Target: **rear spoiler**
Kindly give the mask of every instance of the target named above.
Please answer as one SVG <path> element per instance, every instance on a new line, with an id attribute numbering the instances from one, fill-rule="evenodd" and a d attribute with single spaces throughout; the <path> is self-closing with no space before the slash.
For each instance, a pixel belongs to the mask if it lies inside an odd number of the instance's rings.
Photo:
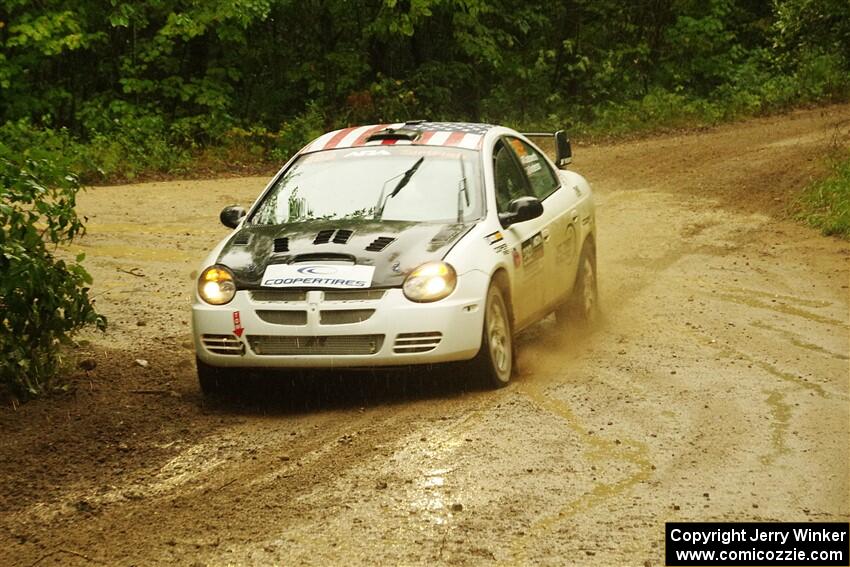
<path id="1" fill-rule="evenodd" d="M 572 161 L 572 154 L 570 141 L 564 130 L 560 130 L 554 133 L 523 133 L 524 136 L 531 138 L 543 138 L 553 140 L 555 151 L 555 164 L 560 169 L 565 169 Z"/>

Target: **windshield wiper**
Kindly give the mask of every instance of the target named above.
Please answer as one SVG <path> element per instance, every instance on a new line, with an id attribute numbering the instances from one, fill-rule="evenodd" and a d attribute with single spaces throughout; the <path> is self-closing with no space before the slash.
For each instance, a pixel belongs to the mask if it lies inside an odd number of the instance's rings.
<path id="1" fill-rule="evenodd" d="M 459 186 L 457 198 L 458 203 L 457 214 L 457 223 L 463 223 L 463 218 L 464 200 L 466 206 L 470 207 L 470 198 L 463 156 L 459 156 L 461 172 L 461 178 L 459 182 Z"/>
<path id="2" fill-rule="evenodd" d="M 389 198 L 395 197 L 409 182 L 412 177 L 416 172 L 424 160 L 424 156 L 422 156 L 407 170 L 402 174 L 400 174 L 402 177 L 389 194 L 384 198 L 384 191 L 387 184 L 398 176 L 395 176 L 387 180 L 384 184 L 380 193 L 377 206 L 377 211 L 375 215 L 375 220 L 380 220 L 387 202 Z"/>

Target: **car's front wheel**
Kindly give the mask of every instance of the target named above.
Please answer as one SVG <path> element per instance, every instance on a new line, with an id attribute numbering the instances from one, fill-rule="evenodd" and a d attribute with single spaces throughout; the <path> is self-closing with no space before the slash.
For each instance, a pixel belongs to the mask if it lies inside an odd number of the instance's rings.
<path id="1" fill-rule="evenodd" d="M 205 363 L 196 357 L 196 363 L 198 379 L 200 388 L 203 394 L 208 397 L 218 397 L 231 392 L 235 386 L 236 378 L 234 369 L 215 367 Z"/>
<path id="2" fill-rule="evenodd" d="M 485 309 L 481 348 L 473 363 L 477 375 L 485 387 L 499 388 L 508 384 L 514 368 L 514 351 L 512 327 L 509 311 L 504 292 L 496 283 L 490 285 L 487 295 Z"/>

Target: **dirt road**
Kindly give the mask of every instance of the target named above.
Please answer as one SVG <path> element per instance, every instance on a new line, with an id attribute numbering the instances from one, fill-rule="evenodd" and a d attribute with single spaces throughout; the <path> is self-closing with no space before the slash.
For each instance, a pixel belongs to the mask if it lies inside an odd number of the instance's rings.
<path id="1" fill-rule="evenodd" d="M 92 372 L 75 371 L 75 391 L 60 399 L 1 409 L 0 424 L 0 565 L 254 565 L 337 564 L 662 565 L 664 521 L 844 520 L 850 519 L 850 399 L 848 395 L 848 298 L 850 246 L 781 218 L 782 204 L 822 167 L 820 159 L 835 139 L 846 141 L 850 106 L 835 106 L 678 136 L 576 149 L 575 169 L 586 175 L 598 194 L 600 286 L 606 320 L 590 335 L 545 321 L 521 337 L 521 375 L 512 386 L 497 392 L 465 391 L 464 378 L 451 368 L 411 375 L 310 375 L 292 384 L 254 387 L 253 394 L 235 404 L 209 404 L 196 391 L 187 304 L 197 260 L 225 232 L 216 215 L 226 203 L 249 203 L 266 181 L 258 178 L 95 188 L 80 198 L 81 211 L 89 217 L 89 235 L 78 245 L 88 256 L 100 308 L 111 320 L 108 334 L 85 336 L 79 351 L 98 364 Z"/>

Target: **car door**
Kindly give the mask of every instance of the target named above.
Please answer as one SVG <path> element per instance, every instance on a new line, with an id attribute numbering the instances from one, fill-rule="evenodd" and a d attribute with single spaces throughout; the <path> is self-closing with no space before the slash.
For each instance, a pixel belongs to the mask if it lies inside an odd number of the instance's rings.
<path id="1" fill-rule="evenodd" d="M 543 231 L 547 223 L 545 209 L 544 215 L 535 219 L 515 224 L 501 231 L 502 236 L 511 249 L 514 256 L 515 274 L 513 302 L 513 308 L 517 326 L 521 328 L 527 325 L 546 308 L 545 292 L 546 286 L 545 282 L 547 246 L 544 239 Z M 523 173 L 521 165 L 507 138 L 501 138 L 496 142 L 493 152 L 493 174 L 498 212 L 507 212 L 509 203 L 516 198 L 532 195 L 527 176 Z"/>
<path id="2" fill-rule="evenodd" d="M 542 225 L 540 230 L 546 255 L 543 259 L 543 295 L 546 308 L 551 308 L 563 301 L 571 290 L 578 264 L 579 216 L 577 209 L 577 196 L 574 191 L 562 187 L 560 176 L 540 151 L 534 146 L 519 138 L 511 137 L 508 141 L 522 167 L 522 172 L 526 179 L 532 195 L 538 198 L 544 205 L 544 214 L 541 218 Z"/>

